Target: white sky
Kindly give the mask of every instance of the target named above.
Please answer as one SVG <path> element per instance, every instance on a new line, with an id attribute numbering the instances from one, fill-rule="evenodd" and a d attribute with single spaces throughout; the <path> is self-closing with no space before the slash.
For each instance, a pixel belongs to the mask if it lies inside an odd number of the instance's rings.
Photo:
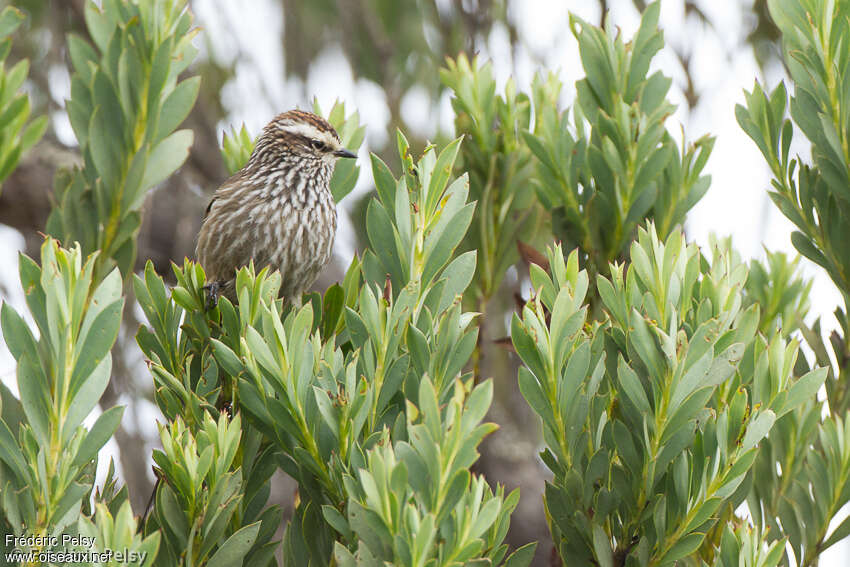
<path id="1" fill-rule="evenodd" d="M 686 230 L 690 238 L 705 246 L 712 231 L 720 236 L 730 235 L 744 258 L 764 257 L 763 247 L 797 255 L 790 242 L 791 225 L 768 200 L 766 189 L 769 185 L 769 173 L 758 150 L 735 122 L 734 105 L 743 101 L 743 89 L 751 89 L 755 78 L 765 82 L 749 47 L 741 41 L 745 34 L 739 1 L 703 1 L 698 4 L 715 24 L 713 30 L 684 19 L 682 1 L 662 1 L 661 24 L 668 47 L 652 63 L 675 81 L 669 97 L 679 108 L 667 125 L 676 138 L 682 124 L 689 142 L 708 132 L 718 137 L 706 169 L 714 181 L 703 200 L 689 213 Z M 359 111 L 368 135 L 360 154 L 361 178 L 354 194 L 361 194 L 372 187 L 367 157 L 369 145 L 380 146 L 386 141 L 389 113 L 381 86 L 365 79 L 355 79 L 339 45 L 329 45 L 312 65 L 305 86 L 299 79 L 286 79 L 280 38 L 284 28 L 278 0 L 254 0 L 243 4 L 221 0 L 195 0 L 192 5 L 200 25 L 216 38 L 214 44 L 201 39 L 202 55 L 236 63 L 236 78 L 223 89 L 222 102 L 231 115 L 219 126 L 219 135 L 228 126 L 245 122 L 250 132 L 257 132 L 274 114 L 295 106 L 310 107 L 303 93 L 316 97 L 323 109 L 329 109 L 337 97 Z M 574 95 L 574 82 L 584 76 L 574 38 L 568 31 L 568 10 L 592 22 L 599 22 L 597 2 L 546 0 L 513 1 L 509 14 L 524 41 L 513 61 L 505 28 L 498 25 L 491 33 L 481 56 L 491 59 L 500 86 L 512 75 L 521 89 L 527 90 L 540 60 L 547 69 L 558 70 L 564 82 L 564 104 L 570 103 Z M 452 131 L 452 117 L 448 94 L 432 107 L 425 91 L 417 86 L 403 96 L 401 110 L 409 126 L 421 136 L 434 136 L 437 128 Z M 826 329 L 836 325 L 831 314 L 840 301 L 840 295 L 821 269 L 803 260 L 805 273 L 814 279 L 811 319 L 822 314 Z M 696 87 L 702 98 L 698 107 L 689 116 L 681 88 L 685 76 L 669 45 L 693 52 Z M 634 33 L 640 20 L 630 0 L 610 0 L 611 17 L 628 38 Z M 23 238 L 15 231 L 0 224 L 0 266 L 17 266 L 16 254 L 23 246 Z M 8 268 L 0 272 L 0 292 L 20 313 L 24 308 L 16 271 Z M 344 258 L 352 256 L 351 224 L 343 214 L 335 252 Z M 845 542 L 826 552 L 822 565 L 829 567 L 848 564 L 850 546 Z M 0 379 L 14 390 L 14 361 L 0 341 Z M 68 96 L 69 83 L 65 69 L 51 70 L 54 98 L 60 101 Z M 127 410 L 134 423 L 151 423 L 158 411 L 148 405 Z M 65 115 L 53 116 L 61 140 L 74 141 Z M 782 69 L 774 69 L 766 80 L 771 89 L 782 77 Z M 805 155 L 805 143 L 791 149 Z M 354 199 L 348 198 L 342 206 L 350 206 Z"/>

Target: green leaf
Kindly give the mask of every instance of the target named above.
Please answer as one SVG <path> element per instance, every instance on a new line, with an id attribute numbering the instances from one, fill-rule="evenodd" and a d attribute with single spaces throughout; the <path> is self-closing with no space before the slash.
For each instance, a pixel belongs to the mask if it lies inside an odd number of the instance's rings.
<path id="1" fill-rule="evenodd" d="M 477 256 L 477 251 L 471 250 L 460 255 L 453 260 L 442 273 L 447 283 L 443 289 L 442 296 L 437 313 L 444 312 L 458 296 L 462 296 L 472 280 L 475 272 Z"/>
<path id="2" fill-rule="evenodd" d="M 115 406 L 104 412 L 100 415 L 86 436 L 74 460 L 75 466 L 82 466 L 96 456 L 99 451 L 113 435 L 119 426 L 123 415 L 124 406 Z"/>
<path id="3" fill-rule="evenodd" d="M 96 170 L 100 175 L 105 185 L 112 188 L 119 176 L 121 163 L 120 140 L 116 140 L 109 136 L 110 129 L 107 122 L 102 108 L 96 108 L 92 114 L 89 129 L 89 145 Z"/>
<path id="4" fill-rule="evenodd" d="M 699 508 L 693 514 L 693 516 L 685 528 L 684 532 L 686 533 L 698 528 L 710 518 L 717 510 L 724 501 L 720 498 L 709 498 L 699 506 Z"/>
<path id="5" fill-rule="evenodd" d="M 431 554 L 431 547 L 436 534 L 436 530 L 434 524 L 434 518 L 433 514 L 427 514 L 423 519 L 418 528 L 413 540 L 413 552 L 418 557 L 426 557 Z"/>
<path id="6" fill-rule="evenodd" d="M 123 307 L 123 299 L 119 299 L 104 307 L 96 306 L 91 306 L 89 312 L 100 307 L 101 310 L 88 326 L 83 328 L 85 335 L 78 338 L 79 342 L 75 350 L 78 354 L 71 379 L 70 386 L 70 394 L 74 396 L 80 386 L 109 353 L 117 338 L 120 325 Z"/>
<path id="7" fill-rule="evenodd" d="M 22 59 L 15 64 L 12 68 L 6 71 L 5 84 L 5 88 L 7 96 L 17 91 L 23 84 L 29 72 L 29 63 L 27 59 Z M 29 101 L 26 96 L 22 96 L 14 101 L 17 103 L 19 99 L 25 102 L 26 114 L 29 114 Z"/>
<path id="8" fill-rule="evenodd" d="M 21 141 L 20 146 L 22 151 L 26 152 L 40 140 L 45 132 L 48 125 L 48 117 L 44 115 L 36 118 L 28 125 L 21 135 Z"/>
<path id="9" fill-rule="evenodd" d="M 240 529 L 229 537 L 219 548 L 206 564 L 209 567 L 242 567 L 245 556 L 253 545 L 262 523 L 256 522 Z"/>
<path id="10" fill-rule="evenodd" d="M 440 153 L 432 170 L 425 206 L 426 216 L 431 216 L 435 210 L 451 175 L 454 163 L 463 138 L 462 136 L 449 143 Z"/>
<path id="11" fill-rule="evenodd" d="M 155 143 L 159 142 L 173 131 L 185 120 L 192 108 L 197 98 L 201 80 L 198 75 L 181 81 L 176 86 L 163 103 L 160 113 L 157 135 L 153 139 Z"/>
<path id="12" fill-rule="evenodd" d="M 661 565 L 670 565 L 694 553 L 702 543 L 705 536 L 703 533 L 695 532 L 688 535 L 682 538 L 670 549 L 665 553 L 660 562 Z"/>
<path id="13" fill-rule="evenodd" d="M 850 535 L 850 517 L 846 517 L 832 532 L 819 548 L 822 551 L 843 540 Z"/>
<path id="14" fill-rule="evenodd" d="M 746 451 L 752 448 L 769 433 L 776 419 L 776 414 L 772 411 L 768 409 L 761 412 L 749 423 L 741 445 L 741 450 Z"/>
<path id="15" fill-rule="evenodd" d="M 584 340 L 569 357 L 566 368 L 563 373 L 561 382 L 558 386 L 558 403 L 563 414 L 567 414 L 567 407 L 580 393 L 581 386 L 585 381 L 588 376 L 590 365 L 591 353 L 590 342 Z M 556 363 L 561 364 L 561 360 L 556 360 Z M 566 354 L 560 356 L 566 357 Z M 563 342 L 568 343 L 565 339 Z"/>
<path id="16" fill-rule="evenodd" d="M 160 102 L 164 86 L 171 72 L 171 64 L 175 61 L 172 56 L 172 49 L 174 46 L 174 38 L 168 37 L 155 49 L 149 77 L 148 99 L 147 100 L 149 111 L 154 111 L 160 108 Z"/>
<path id="17" fill-rule="evenodd" d="M 313 388 L 316 402 L 320 413 L 335 439 L 337 439 L 340 427 L 338 413 L 334 408 L 334 405 L 331 401 L 327 391 L 319 387 L 314 385 Z"/>
<path id="18" fill-rule="evenodd" d="M 67 36 L 66 43 L 73 67 L 75 72 L 80 75 L 86 84 L 90 83 L 92 76 L 89 63 L 97 65 L 99 58 L 96 51 L 91 47 L 89 43 L 78 35 L 72 33 Z"/>
<path id="19" fill-rule="evenodd" d="M 175 542 L 178 548 L 186 548 L 187 544 L 186 535 L 189 531 L 186 517 L 174 492 L 167 483 L 161 483 L 156 495 L 155 504 L 156 513 L 164 535 L 173 542 Z"/>
<path id="20" fill-rule="evenodd" d="M 66 412 L 63 432 L 65 437 L 64 442 L 73 434 L 74 430 L 86 417 L 96 405 L 108 385 L 112 366 L 111 352 L 107 352 L 105 356 L 89 375 L 83 378 L 79 388 L 71 400 Z"/>
<path id="21" fill-rule="evenodd" d="M 423 415 L 423 422 L 430 432 L 433 439 L 436 440 L 440 439 L 441 420 L 440 415 L 439 405 L 433 385 L 428 377 L 424 377 L 420 383 L 418 399 L 419 409 Z"/>
<path id="22" fill-rule="evenodd" d="M 49 416 L 51 412 L 51 405 L 46 393 L 49 389 L 42 366 L 34 361 L 30 353 L 25 353 L 18 362 L 17 375 L 21 403 L 28 422 L 36 438 L 42 445 L 47 446 L 50 441 L 48 435 Z"/>
<path id="23" fill-rule="evenodd" d="M 335 541 L 333 554 L 335 562 L 341 567 L 357 567 L 361 565 L 365 565 L 370 567 L 372 566 L 365 562 L 358 562 L 358 559 L 346 548 L 338 541 Z"/>
<path id="24" fill-rule="evenodd" d="M 345 299 L 344 289 L 338 284 L 334 284 L 327 289 L 322 304 L 322 324 L 321 335 L 326 340 L 330 339 L 335 332 L 342 316 Z"/>
<path id="25" fill-rule="evenodd" d="M 392 280 L 400 286 L 406 284 L 405 272 L 400 261 L 401 255 L 397 249 L 397 236 L 390 217 L 385 206 L 378 201 L 372 200 L 367 208 L 366 221 L 366 228 L 372 250 L 381 250 L 385 252 L 377 255 L 385 272 L 391 274 Z"/>
<path id="26" fill-rule="evenodd" d="M 705 407 L 706 403 L 711 399 L 714 389 L 710 387 L 703 387 L 694 392 L 679 405 L 671 408 L 674 413 L 664 425 L 664 431 L 661 438 L 661 444 L 666 443 L 690 421 L 697 419 Z"/>
<path id="27" fill-rule="evenodd" d="M 392 538 L 381 518 L 373 511 L 365 508 L 356 501 L 350 501 L 348 508 L 348 520 L 353 530 L 366 545 L 374 553 L 379 556 L 390 556 L 392 547 Z"/>
<path id="28" fill-rule="evenodd" d="M 346 519 L 337 509 L 329 505 L 322 505 L 322 514 L 328 524 L 347 539 L 351 539 L 353 535 Z"/>
<path id="29" fill-rule="evenodd" d="M 77 520 L 80 514 L 80 507 L 82 499 L 90 493 L 91 487 L 77 482 L 71 482 L 51 511 L 54 529 L 61 530 L 73 521 Z"/>
<path id="30" fill-rule="evenodd" d="M 114 29 L 115 25 L 109 16 L 99 8 L 94 1 L 88 0 L 85 3 L 84 16 L 89 33 L 97 46 L 102 52 L 106 50 L 110 38 Z"/>
<path id="31" fill-rule="evenodd" d="M 643 363 L 652 376 L 662 376 L 665 370 L 665 366 L 658 351 L 654 337 L 644 316 L 633 307 L 629 319 L 633 331 L 629 333 L 629 339 Z M 634 246 L 632 251 L 642 250 L 640 247 Z"/>
<path id="32" fill-rule="evenodd" d="M 376 189 L 381 203 L 389 210 L 393 210 L 394 200 L 393 196 L 396 189 L 396 181 L 389 168 L 377 155 L 371 154 L 373 177 Z"/>
<path id="33" fill-rule="evenodd" d="M 29 352 L 33 357 L 38 356 L 36 342 L 28 326 L 16 311 L 5 302 L 0 307 L 0 325 L 2 328 L 2 335 L 8 349 L 15 359 L 18 361 L 25 352 Z"/>
<path id="34" fill-rule="evenodd" d="M 413 325 L 409 325 L 407 329 L 406 343 L 409 350 L 414 367 L 421 375 L 427 372 L 431 354 L 425 334 Z"/>
<path id="35" fill-rule="evenodd" d="M 357 164 L 356 158 L 337 159 L 330 182 L 330 188 L 335 203 L 339 203 L 343 199 L 353 190 L 359 177 L 359 168 Z M 349 147 L 350 150 L 356 153 L 356 149 Z"/>
<path id="36" fill-rule="evenodd" d="M 453 220 L 442 233 L 431 250 L 426 252 L 428 256 L 422 274 L 422 286 L 429 284 L 438 271 L 449 261 L 455 249 L 463 238 L 472 220 L 475 207 L 474 203 L 467 203 L 455 216 Z"/>
<path id="37" fill-rule="evenodd" d="M 601 275 L 597 275 L 597 289 L 602 300 L 605 306 L 611 313 L 616 321 L 623 325 L 626 321 L 626 311 L 624 297 L 622 294 L 618 294 L 610 281 Z"/>
<path id="38" fill-rule="evenodd" d="M 211 337 L 210 341 L 216 359 L 223 369 L 231 376 L 238 376 L 243 368 L 243 363 L 233 351 L 223 343 L 217 339 Z"/>
<path id="39" fill-rule="evenodd" d="M 191 130 L 184 129 L 173 133 L 157 144 L 152 150 L 148 160 L 141 186 L 141 190 L 146 190 L 160 183 L 180 167 L 188 156 L 189 150 L 193 142 L 193 134 Z"/>
<path id="40" fill-rule="evenodd" d="M 791 236 L 791 241 L 794 246 L 802 255 L 824 268 L 830 269 L 830 265 L 820 250 L 817 249 L 809 237 L 798 231 L 794 231 Z"/>
<path id="41" fill-rule="evenodd" d="M 538 542 L 531 542 L 517 549 L 509 556 L 507 558 L 503 567 L 527 567 L 531 562 L 534 556 Z"/>
<path id="42" fill-rule="evenodd" d="M 613 437 L 619 456 L 626 468 L 630 470 L 633 475 L 638 476 L 640 473 L 643 461 L 641 456 L 636 449 L 633 440 L 633 436 L 632 432 L 623 422 L 618 419 L 613 422 Z"/>
<path id="43" fill-rule="evenodd" d="M 627 399 L 635 406 L 640 414 L 648 416 L 652 414 L 652 410 L 643 385 L 635 372 L 629 367 L 624 358 L 620 355 L 618 359 L 618 382 Z"/>
<path id="44" fill-rule="evenodd" d="M 819 389 L 823 384 L 827 376 L 828 368 L 818 368 L 809 372 L 794 382 L 788 391 L 788 395 L 785 407 L 778 410 L 777 418 L 797 406 L 815 398 Z"/>
<path id="45" fill-rule="evenodd" d="M 520 366 L 518 377 L 520 391 L 525 399 L 534 411 L 541 417 L 545 419 L 552 414 L 552 409 L 550 404 L 538 381 L 530 371 L 524 366 Z"/>
<path id="46" fill-rule="evenodd" d="M 0 14 L 0 38 L 5 38 L 15 32 L 15 31 L 26 18 L 26 17 L 22 11 L 12 6 L 6 6 Z"/>
<path id="47" fill-rule="evenodd" d="M 602 527 L 598 524 L 594 523 L 592 529 L 594 553 L 596 559 L 598 563 L 599 567 L 614 567 L 613 554 L 609 538 Z"/>
<path id="48" fill-rule="evenodd" d="M 22 152 L 22 145 L 16 145 L 7 155 L 6 157 L 0 165 L 0 181 L 5 180 L 12 172 L 18 163 Z"/>
<path id="49" fill-rule="evenodd" d="M 0 417 L 6 424 L 10 426 L 13 436 L 17 436 L 21 424 L 25 423 L 25 416 L 20 402 L 4 384 L 0 381 Z"/>
<path id="50" fill-rule="evenodd" d="M 7 464 L 18 479 L 22 483 L 26 481 L 28 477 L 27 472 L 27 464 L 22 453 L 17 441 L 6 423 L 0 418 L 0 459 Z"/>

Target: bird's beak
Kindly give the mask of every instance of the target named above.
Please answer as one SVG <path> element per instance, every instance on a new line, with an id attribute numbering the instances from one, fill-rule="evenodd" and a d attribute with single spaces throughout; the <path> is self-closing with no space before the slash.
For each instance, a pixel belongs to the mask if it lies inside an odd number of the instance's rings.
<path id="1" fill-rule="evenodd" d="M 350 150 L 342 148 L 333 152 L 333 156 L 344 158 L 356 158 L 357 154 L 350 151 Z"/>

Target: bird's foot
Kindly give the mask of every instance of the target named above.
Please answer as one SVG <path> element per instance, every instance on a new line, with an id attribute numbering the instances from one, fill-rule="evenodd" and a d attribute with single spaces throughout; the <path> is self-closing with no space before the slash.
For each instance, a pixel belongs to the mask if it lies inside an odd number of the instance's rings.
<path id="1" fill-rule="evenodd" d="M 219 297 L 224 286 L 223 282 L 213 281 L 203 286 L 203 288 L 206 293 L 206 299 L 205 310 L 209 310 L 214 308 L 217 306 Z"/>

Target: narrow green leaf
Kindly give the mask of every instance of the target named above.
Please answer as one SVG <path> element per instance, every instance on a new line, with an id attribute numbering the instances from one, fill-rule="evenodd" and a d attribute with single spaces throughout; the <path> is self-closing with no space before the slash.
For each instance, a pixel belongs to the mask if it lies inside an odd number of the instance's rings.
<path id="1" fill-rule="evenodd" d="M 641 360 L 646 366 L 648 371 L 654 376 L 662 376 L 665 371 L 665 365 L 661 357 L 652 332 L 644 316 L 633 307 L 629 319 L 632 330 L 628 335 L 630 340 Z M 633 247 L 633 251 L 642 249 L 638 247 Z"/>
<path id="2" fill-rule="evenodd" d="M 396 189 L 396 181 L 389 168 L 377 155 L 371 154 L 373 177 L 378 195 L 381 202 L 388 210 L 393 210 L 394 202 L 394 193 Z"/>
<path id="3" fill-rule="evenodd" d="M 201 80 L 200 76 L 194 76 L 179 82 L 163 103 L 160 113 L 157 135 L 153 138 L 155 144 L 170 134 L 185 120 L 192 108 L 197 98 Z"/>
<path id="4" fill-rule="evenodd" d="M 325 519 L 335 530 L 346 538 L 349 539 L 354 536 L 345 518 L 335 507 L 328 505 L 322 505 L 322 514 Z"/>
<path id="5" fill-rule="evenodd" d="M 98 365 L 87 376 L 82 377 L 74 395 L 71 399 L 65 414 L 64 433 L 65 437 L 64 442 L 74 433 L 74 429 L 81 423 L 97 404 L 108 384 L 111 372 L 111 352 L 107 352 Z"/>
<path id="6" fill-rule="evenodd" d="M 74 460 L 75 466 L 81 466 L 91 460 L 113 435 L 118 428 L 123 415 L 124 410 L 124 406 L 116 406 L 107 410 L 100 415 L 86 436 Z"/>
<path id="7" fill-rule="evenodd" d="M 472 280 L 475 272 L 477 256 L 477 251 L 471 250 L 460 255 L 454 259 L 450 263 L 443 272 L 443 276 L 446 280 L 446 284 L 444 288 L 437 313 L 443 312 L 458 296 L 462 296 Z"/>
<path id="8" fill-rule="evenodd" d="M 520 366 L 518 374 L 519 388 L 524 398 L 535 412 L 544 419 L 551 415 L 552 411 L 551 405 L 537 380 L 526 367 Z"/>
<path id="9" fill-rule="evenodd" d="M 193 142 L 193 134 L 191 130 L 184 129 L 173 133 L 157 144 L 152 150 L 148 160 L 140 190 L 144 191 L 160 183 L 180 167 L 188 156 L 189 150 Z"/>
<path id="10" fill-rule="evenodd" d="M 26 18 L 26 17 L 22 11 L 12 6 L 6 6 L 0 14 L 0 38 L 5 38 L 15 32 L 16 30 Z"/>
<path id="11" fill-rule="evenodd" d="M 699 506 L 684 531 L 686 533 L 698 528 L 712 516 L 723 502 L 723 500 L 719 498 L 709 498 Z"/>
<path id="12" fill-rule="evenodd" d="M 664 424 L 664 431 L 661 438 L 661 443 L 664 444 L 677 433 L 690 421 L 697 419 L 711 397 L 714 391 L 712 387 L 704 387 L 698 389 L 677 406 L 671 407 L 672 415 L 668 421 Z"/>
<path id="13" fill-rule="evenodd" d="M 614 567 L 613 554 L 609 538 L 601 526 L 594 523 L 592 529 L 594 553 L 599 567 Z"/>
<path id="14" fill-rule="evenodd" d="M 327 391 L 319 387 L 314 385 L 313 388 L 315 398 L 320 414 L 330 430 L 334 438 L 338 439 L 338 433 L 340 428 L 338 412 L 331 401 Z"/>
<path id="15" fill-rule="evenodd" d="M 256 522 L 240 529 L 229 537 L 219 548 L 206 564 L 209 567 L 242 567 L 244 558 L 256 540 L 261 524 L 260 522 Z"/>
<path id="16" fill-rule="evenodd" d="M 831 267 L 821 251 L 815 247 L 810 238 L 798 231 L 794 231 L 791 236 L 792 243 L 794 246 L 802 255 L 824 268 L 828 269 Z"/>
<path id="17" fill-rule="evenodd" d="M 18 362 L 17 379 L 21 403 L 28 422 L 36 438 L 42 445 L 47 446 L 50 442 L 48 435 L 48 426 L 51 405 L 45 394 L 50 390 L 42 367 L 29 353 L 25 353 Z"/>
<path id="18" fill-rule="evenodd" d="M 441 151 L 437 159 L 432 172 L 429 185 L 427 189 L 426 216 L 430 216 L 434 211 L 444 191 L 452 172 L 453 166 L 463 138 L 461 135 L 450 143 Z"/>
<path id="19" fill-rule="evenodd" d="M 2 306 L 0 306 L 0 324 L 2 327 L 2 336 L 10 352 L 17 361 L 26 352 L 30 352 L 32 356 L 37 357 L 38 353 L 35 340 L 28 326 L 20 316 L 7 302 L 3 302 Z"/>
<path id="20" fill-rule="evenodd" d="M 705 536 L 703 533 L 696 532 L 687 535 L 680 539 L 661 559 L 660 565 L 670 565 L 694 553 L 702 543 Z"/>
<path id="21" fill-rule="evenodd" d="M 850 517 L 846 517 L 832 532 L 819 548 L 822 551 L 843 540 L 850 535 Z"/>
<path id="22" fill-rule="evenodd" d="M 96 170 L 100 175 L 105 185 L 112 188 L 119 175 L 121 162 L 120 147 L 120 140 L 113 139 L 109 134 L 110 130 L 104 118 L 104 111 L 100 108 L 96 108 L 92 114 L 88 129 L 89 135 L 89 145 Z"/>
<path id="23" fill-rule="evenodd" d="M 776 414 L 772 411 L 768 409 L 761 412 L 749 423 L 741 445 L 742 450 L 746 451 L 752 448 L 763 438 L 769 433 L 776 419 Z"/>
<path id="24" fill-rule="evenodd" d="M 454 219 L 440 236 L 433 248 L 429 251 L 422 275 L 422 285 L 428 285 L 439 271 L 450 259 L 454 251 L 465 235 L 472 220 L 475 207 L 474 203 L 468 203 L 456 214 Z"/>
<path id="25" fill-rule="evenodd" d="M 650 404 L 643 386 L 637 374 L 629 367 L 624 358 L 620 355 L 618 362 L 618 382 L 623 392 L 627 398 L 638 410 L 642 415 L 651 415 L 652 411 Z"/>
<path id="26" fill-rule="evenodd" d="M 6 423 L 0 418 L 0 459 L 7 464 L 21 483 L 28 481 L 27 468 L 27 464 L 22 453 L 17 441 Z"/>
<path id="27" fill-rule="evenodd" d="M 818 368 L 809 372 L 795 381 L 788 391 L 785 407 L 778 409 L 779 413 L 777 417 L 805 402 L 815 398 L 819 389 L 823 384 L 827 376 L 828 368 Z"/>
<path id="28" fill-rule="evenodd" d="M 326 290 L 322 304 L 322 314 L 321 321 L 322 325 L 321 332 L 322 337 L 326 340 L 331 338 L 336 330 L 342 316 L 345 299 L 345 294 L 343 288 L 338 284 L 334 284 Z"/>
<path id="29" fill-rule="evenodd" d="M 114 23 L 108 15 L 93 1 L 90 0 L 85 2 L 84 16 L 89 33 L 97 46 L 101 52 L 106 50 L 109 40 L 115 27 Z"/>
<path id="30" fill-rule="evenodd" d="M 21 135 L 20 144 L 22 151 L 26 152 L 40 140 L 46 130 L 48 123 L 48 117 L 44 115 L 36 118 L 31 122 L 27 126 Z"/>
<path id="31" fill-rule="evenodd" d="M 75 395 L 81 384 L 107 356 L 116 340 L 121 321 L 123 306 L 123 299 L 119 299 L 100 309 L 101 310 L 84 331 L 85 335 L 78 337 L 79 342 L 75 350 L 78 357 L 74 366 L 69 387 L 71 396 Z"/>
<path id="32" fill-rule="evenodd" d="M 6 71 L 5 84 L 4 88 L 6 89 L 7 96 L 18 91 L 23 84 L 29 72 L 29 61 L 26 59 L 21 59 L 12 67 Z M 23 95 L 22 99 L 27 99 L 27 97 Z"/>
<path id="33" fill-rule="evenodd" d="M 231 376 L 238 376 L 243 368 L 243 363 L 233 351 L 223 343 L 217 339 L 211 337 L 210 341 L 216 359 L 223 369 Z"/>
<path id="34" fill-rule="evenodd" d="M 509 556 L 507 558 L 503 567 L 528 567 L 533 559 L 537 546 L 537 542 L 531 542 L 517 549 Z"/>

